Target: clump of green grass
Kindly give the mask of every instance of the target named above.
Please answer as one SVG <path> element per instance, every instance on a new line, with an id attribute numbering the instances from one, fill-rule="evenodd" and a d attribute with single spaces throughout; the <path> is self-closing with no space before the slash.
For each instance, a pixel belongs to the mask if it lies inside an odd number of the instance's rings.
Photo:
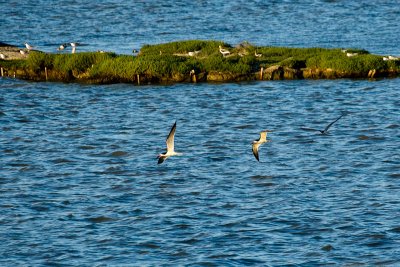
<path id="1" fill-rule="evenodd" d="M 181 54 L 187 53 L 191 51 L 200 51 L 200 55 L 205 56 L 211 55 L 217 53 L 220 45 L 226 47 L 230 47 L 230 45 L 220 41 L 215 41 L 193 40 L 189 40 L 185 41 L 180 41 L 154 45 L 146 45 L 142 47 L 140 51 L 140 55 L 160 55 L 160 50 L 162 54 L 178 54 L 183 53 Z"/>
<path id="2" fill-rule="evenodd" d="M 73 54 L 51 54 L 40 52 L 33 51 L 29 55 L 26 64 L 31 70 L 36 71 L 41 71 L 46 67 L 53 70 L 63 73 L 67 73 L 73 71 L 79 72 L 84 72 L 88 69 L 93 65 L 111 58 L 115 58 L 115 54 L 111 53 L 107 53 L 89 52 Z"/>

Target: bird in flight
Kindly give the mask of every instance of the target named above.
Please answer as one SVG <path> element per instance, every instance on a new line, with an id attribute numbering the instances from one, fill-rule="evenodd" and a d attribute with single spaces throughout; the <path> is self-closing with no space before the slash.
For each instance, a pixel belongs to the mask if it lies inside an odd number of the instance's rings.
<path id="1" fill-rule="evenodd" d="M 322 134 L 326 134 L 331 126 L 335 123 L 341 118 L 345 115 L 343 114 L 329 124 L 322 130 L 315 129 L 311 128 L 307 128 L 303 127 L 300 129 L 314 131 L 318 131 Z"/>
<path id="2" fill-rule="evenodd" d="M 166 140 L 167 150 L 164 154 L 162 153 L 159 154 L 157 158 L 158 158 L 158 164 L 160 164 L 164 162 L 168 157 L 173 156 L 178 156 L 183 154 L 175 152 L 174 147 L 174 139 L 176 128 L 176 122 L 175 122 L 171 129 L 169 134 Z"/>
<path id="3" fill-rule="evenodd" d="M 270 130 L 265 130 L 260 132 L 260 138 L 258 140 L 254 140 L 252 143 L 252 150 L 255 157 L 259 162 L 259 155 L 258 151 L 260 146 L 261 145 L 267 142 L 269 142 L 272 140 L 267 140 L 267 133 L 269 132 L 273 132 Z"/>

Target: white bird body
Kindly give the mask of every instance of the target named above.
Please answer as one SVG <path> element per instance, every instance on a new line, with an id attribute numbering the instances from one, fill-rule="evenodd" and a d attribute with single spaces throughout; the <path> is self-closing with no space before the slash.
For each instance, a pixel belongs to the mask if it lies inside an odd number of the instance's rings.
<path id="1" fill-rule="evenodd" d="M 255 52 L 255 56 L 257 57 L 261 57 L 262 55 L 263 54 L 258 54 L 256 50 Z"/>
<path id="2" fill-rule="evenodd" d="M 76 46 L 72 46 L 72 52 L 70 53 L 74 54 L 76 51 Z"/>
<path id="3" fill-rule="evenodd" d="M 25 55 L 26 54 L 25 51 L 21 50 L 19 50 L 20 54 Z"/>
<path id="4" fill-rule="evenodd" d="M 267 133 L 272 131 L 269 130 L 265 130 L 260 132 L 260 138 L 258 140 L 254 140 L 252 143 L 252 150 L 255 157 L 259 162 L 259 155 L 258 151 L 260 146 L 265 143 L 269 142 L 272 140 L 267 140 Z"/>
<path id="5" fill-rule="evenodd" d="M 6 57 L 4 54 L 0 53 L 0 58 L 4 60 Z"/>
<path id="6" fill-rule="evenodd" d="M 67 43 L 63 43 L 65 44 L 61 44 L 57 50 L 60 51 L 65 49 L 68 45 Z"/>
<path id="7" fill-rule="evenodd" d="M 348 57 L 353 57 L 358 55 L 358 53 L 353 53 L 347 52 L 346 55 Z"/>
<path id="8" fill-rule="evenodd" d="M 25 45 L 28 50 L 32 50 L 33 48 L 33 46 L 32 46 L 27 43 L 25 43 Z"/>
<path id="9" fill-rule="evenodd" d="M 199 50 L 197 51 L 192 51 L 188 52 L 189 57 L 190 56 L 194 56 L 200 53 L 202 51 Z"/>
<path id="10" fill-rule="evenodd" d="M 390 60 L 400 60 L 398 59 L 400 58 L 396 57 L 389 55 L 388 58 Z"/>
<path id="11" fill-rule="evenodd" d="M 230 54 L 230 51 L 226 50 L 228 49 L 223 49 L 220 45 L 219 47 L 219 51 L 224 57 Z"/>
<path id="12" fill-rule="evenodd" d="M 160 153 L 157 158 L 158 158 L 158 164 L 159 164 L 163 163 L 166 159 L 172 156 L 178 156 L 183 154 L 181 153 L 175 152 L 174 147 L 174 137 L 176 129 L 176 122 L 175 122 L 171 129 L 171 130 L 166 140 L 167 149 L 166 153 Z"/>

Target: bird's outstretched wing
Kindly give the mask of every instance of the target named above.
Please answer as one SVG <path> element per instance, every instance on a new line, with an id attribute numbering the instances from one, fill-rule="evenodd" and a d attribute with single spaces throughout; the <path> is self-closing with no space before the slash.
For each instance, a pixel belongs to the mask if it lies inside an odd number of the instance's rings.
<path id="1" fill-rule="evenodd" d="M 252 150 L 254 155 L 257 160 L 258 162 L 259 160 L 259 158 L 258 149 L 260 145 L 259 143 L 254 143 L 252 146 Z"/>
<path id="2" fill-rule="evenodd" d="M 169 152 L 173 152 L 174 150 L 174 137 L 176 129 L 176 122 L 175 122 L 171 129 L 171 130 L 166 140 L 167 149 L 167 153 Z"/>
<path id="3" fill-rule="evenodd" d="M 321 132 L 325 132 L 324 133 L 328 131 L 328 129 L 342 117 L 343 117 L 343 114 L 335 120 L 325 127 L 325 129 Z"/>

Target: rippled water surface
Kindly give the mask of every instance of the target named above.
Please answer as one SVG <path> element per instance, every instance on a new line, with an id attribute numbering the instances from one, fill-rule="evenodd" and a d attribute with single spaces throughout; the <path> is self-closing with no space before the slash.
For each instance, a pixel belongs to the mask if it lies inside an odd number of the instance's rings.
<path id="1" fill-rule="evenodd" d="M 256 265 L 261 266 L 344 266 L 400 266 L 400 105 L 400 79 L 368 80 L 285 81 L 230 84 L 190 84 L 163 86 L 106 85 L 102 86 L 54 83 L 36 83 L 0 78 L 0 266 L 7 266 L 133 266 L 159 265 L 224 266 Z M 2 13 L 0 17 L 0 41 L 20 45 L 27 40 L 45 51 L 53 51 L 60 43 L 71 40 L 84 43 L 83 51 L 108 48 L 119 53 L 128 53 L 146 43 L 156 43 L 185 39 L 218 39 L 234 44 L 246 40 L 260 45 L 344 47 L 357 47 L 384 54 L 400 54 L 398 49 L 400 14 L 398 1 L 353 1 L 246 1 L 180 1 L 161 3 L 157 1 L 67 1 L 51 4 L 47 1 L 0 1 Z M 156 156 L 165 149 L 165 139 L 176 120 L 177 124 L 175 147 L 183 156 L 171 158 L 158 166 Z M 260 147 L 260 163 L 252 156 L 251 143 L 263 129 L 273 130 L 268 137 L 273 141 Z M 304 128 L 322 129 L 342 113 L 346 114 L 324 135 Z"/>
<path id="2" fill-rule="evenodd" d="M 0 182 L 1 264 L 29 262 L 33 264 L 131 264 L 135 263 L 214 264 L 290 264 L 399 263 L 400 227 L 398 216 L 400 209 L 400 161 L 399 80 L 369 81 L 348 80 L 270 82 L 217 85 L 134 86 L 130 85 L 88 86 L 73 84 L 32 83 L 12 80 L 1 80 L 0 116 L 1 174 Z M 169 158 L 163 165 L 157 165 L 156 155 L 164 150 L 166 136 L 177 119 L 176 150 L 185 153 L 180 157 Z M 252 156 L 251 143 L 265 127 L 275 131 L 268 136 L 273 140 L 260 148 L 260 163 Z M 348 112 L 326 135 L 301 130 L 302 127 L 322 128 L 342 112 Z"/>

